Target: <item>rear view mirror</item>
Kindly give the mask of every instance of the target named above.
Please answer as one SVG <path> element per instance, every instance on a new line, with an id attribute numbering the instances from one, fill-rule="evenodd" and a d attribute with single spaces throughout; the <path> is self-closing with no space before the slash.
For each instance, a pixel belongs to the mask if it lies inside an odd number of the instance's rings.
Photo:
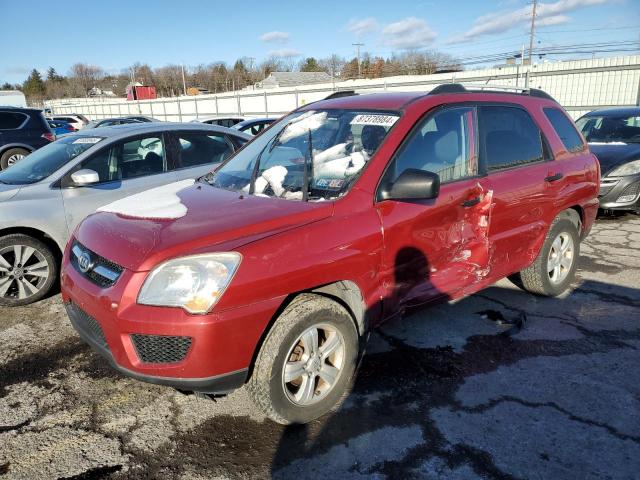
<path id="1" fill-rule="evenodd" d="M 400 175 L 392 184 L 388 185 L 386 189 L 381 192 L 381 199 L 386 200 L 394 199 L 397 200 L 408 200 L 431 199 L 435 198 L 439 195 L 440 181 L 439 176 L 435 173 L 417 169 L 406 169 Z"/>
<path id="2" fill-rule="evenodd" d="M 71 179 L 76 186 L 84 186 L 94 184 L 100 181 L 98 173 L 96 171 L 89 169 L 81 169 L 71 174 Z"/>

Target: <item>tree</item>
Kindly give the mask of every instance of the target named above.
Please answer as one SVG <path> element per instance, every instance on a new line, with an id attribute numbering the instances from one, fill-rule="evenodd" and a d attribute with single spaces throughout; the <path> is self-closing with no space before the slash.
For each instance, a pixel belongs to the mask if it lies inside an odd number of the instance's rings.
<path id="1" fill-rule="evenodd" d="M 104 71 L 99 67 L 81 63 L 77 63 L 71 67 L 69 78 L 72 94 L 83 96 L 87 96 L 89 89 L 95 86 L 98 81 L 104 77 Z"/>
<path id="2" fill-rule="evenodd" d="M 317 72 L 326 71 L 325 67 L 320 66 L 317 60 L 313 57 L 309 57 L 301 62 L 300 67 L 300 71 L 305 72 Z"/>
<path id="3" fill-rule="evenodd" d="M 319 60 L 319 65 L 328 73 L 333 77 L 337 77 L 340 76 L 346 62 L 343 58 L 333 53 L 330 57 Z"/>
<path id="4" fill-rule="evenodd" d="M 45 85 L 42 79 L 40 72 L 34 68 L 27 79 L 23 85 L 23 91 L 26 97 L 31 101 L 40 101 L 44 98 L 45 94 Z"/>
<path id="5" fill-rule="evenodd" d="M 357 58 L 353 58 L 353 59 L 345 64 L 342 70 L 341 77 L 344 79 L 354 79 L 358 77 L 358 62 Z"/>
<path id="6" fill-rule="evenodd" d="M 59 75 L 56 71 L 54 67 L 49 67 L 47 71 L 47 76 L 46 80 L 49 81 L 59 81 L 63 80 L 63 77 Z"/>
<path id="7" fill-rule="evenodd" d="M 4 82 L 0 88 L 2 90 L 10 90 L 14 89 L 14 86 L 11 84 L 7 82 Z"/>

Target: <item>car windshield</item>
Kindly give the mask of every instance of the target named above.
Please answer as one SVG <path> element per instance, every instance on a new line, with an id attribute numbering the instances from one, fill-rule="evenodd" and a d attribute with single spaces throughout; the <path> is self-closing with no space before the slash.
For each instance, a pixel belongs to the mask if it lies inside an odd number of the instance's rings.
<path id="1" fill-rule="evenodd" d="M 619 116 L 617 115 L 597 116 L 587 116 L 583 117 L 576 122 L 577 127 L 580 129 L 586 139 L 590 143 L 616 143 L 620 142 L 627 143 L 640 143 L 640 114 Z"/>
<path id="2" fill-rule="evenodd" d="M 249 144 L 220 168 L 202 179 L 216 187 L 261 196 L 277 197 L 292 200 L 329 200 L 345 194 L 382 143 L 387 134 L 399 117 L 399 112 L 389 112 L 332 109 L 296 112 L 284 118 Z"/>
<path id="3" fill-rule="evenodd" d="M 27 156 L 9 168 L 0 172 L 0 182 L 7 184 L 22 185 L 35 183 L 48 177 L 70 161 L 102 140 L 102 137 L 73 136 L 69 136 L 60 139 L 37 150 Z"/>

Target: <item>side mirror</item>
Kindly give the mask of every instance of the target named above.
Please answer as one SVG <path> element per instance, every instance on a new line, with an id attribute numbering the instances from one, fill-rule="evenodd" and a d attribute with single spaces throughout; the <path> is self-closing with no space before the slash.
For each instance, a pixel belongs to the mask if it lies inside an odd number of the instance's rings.
<path id="1" fill-rule="evenodd" d="M 417 169 L 405 169 L 402 173 L 392 184 L 388 185 L 385 190 L 381 192 L 381 199 L 386 200 L 394 199 L 397 200 L 408 200 L 431 199 L 436 198 L 439 194 L 440 182 L 439 175 L 435 173 Z"/>
<path id="2" fill-rule="evenodd" d="M 84 186 L 94 184 L 99 182 L 100 180 L 98 173 L 96 171 L 89 169 L 81 169 L 71 174 L 71 179 L 76 186 Z"/>

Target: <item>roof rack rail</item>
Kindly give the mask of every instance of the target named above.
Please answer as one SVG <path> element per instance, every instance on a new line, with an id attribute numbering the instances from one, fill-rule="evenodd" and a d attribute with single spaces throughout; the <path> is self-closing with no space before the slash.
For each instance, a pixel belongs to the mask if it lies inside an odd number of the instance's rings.
<path id="1" fill-rule="evenodd" d="M 340 90 L 335 92 L 334 92 L 329 95 L 322 100 L 325 100 L 339 98 L 358 95 L 355 91 L 356 90 Z"/>
<path id="2" fill-rule="evenodd" d="M 543 98 L 557 102 L 554 98 L 544 91 L 540 89 L 533 88 L 517 87 L 505 85 L 477 84 L 469 84 L 465 85 L 458 83 L 450 83 L 446 84 L 440 84 L 430 91 L 429 94 L 461 93 L 468 92 L 492 90 L 493 91 L 504 91 L 506 92 Z"/>

